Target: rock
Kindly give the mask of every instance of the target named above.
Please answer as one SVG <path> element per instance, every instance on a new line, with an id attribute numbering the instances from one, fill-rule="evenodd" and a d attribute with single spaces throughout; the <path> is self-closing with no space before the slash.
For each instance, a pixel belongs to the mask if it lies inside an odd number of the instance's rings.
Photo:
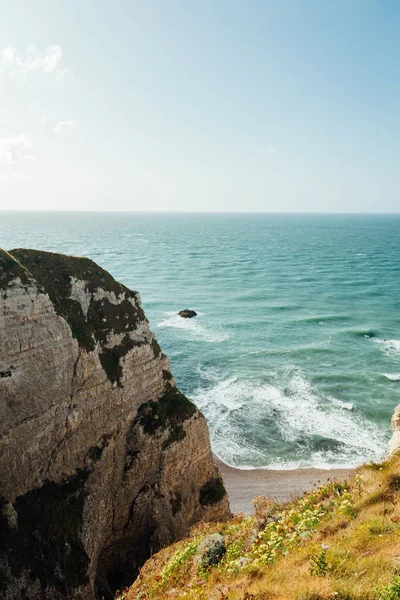
<path id="1" fill-rule="evenodd" d="M 196 560 L 200 567 L 205 570 L 209 567 L 218 564 L 221 560 L 226 552 L 226 547 L 222 535 L 218 533 L 212 534 L 205 537 L 199 546 L 197 553 Z"/>
<path id="2" fill-rule="evenodd" d="M 198 316 L 197 315 L 196 311 L 189 309 L 184 309 L 178 312 L 179 316 L 180 316 L 183 318 L 192 318 L 196 316 Z"/>
<path id="3" fill-rule="evenodd" d="M 392 428 L 392 432 L 393 432 L 391 440 L 389 442 L 389 454 L 400 450 L 400 405 L 398 405 L 395 410 L 391 420 Z"/>
<path id="4" fill-rule="evenodd" d="M 141 307 L 140 296 L 115 280 L 91 260 L 38 251 L 18 249 L 10 252 L 0 251 L 0 455 L 0 595 L 3 600 L 46 598 L 50 600 L 75 600 L 112 599 L 114 591 L 132 582 L 146 559 L 154 552 L 187 534 L 191 525 L 200 520 L 224 520 L 230 515 L 225 489 L 214 485 L 220 476 L 212 460 L 208 430 L 204 417 L 176 387 L 167 359 L 159 347 Z"/>

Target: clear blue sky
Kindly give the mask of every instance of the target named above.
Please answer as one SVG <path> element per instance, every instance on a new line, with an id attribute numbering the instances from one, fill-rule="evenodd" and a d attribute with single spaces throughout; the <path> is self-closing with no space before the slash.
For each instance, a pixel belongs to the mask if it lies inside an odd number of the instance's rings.
<path id="1" fill-rule="evenodd" d="M 232 0 L 91 0 L 2 0 L 0 10 L 0 208 L 151 210 L 372 212 L 400 212 L 400 3 L 396 0 L 253 0 L 249 2 Z"/>

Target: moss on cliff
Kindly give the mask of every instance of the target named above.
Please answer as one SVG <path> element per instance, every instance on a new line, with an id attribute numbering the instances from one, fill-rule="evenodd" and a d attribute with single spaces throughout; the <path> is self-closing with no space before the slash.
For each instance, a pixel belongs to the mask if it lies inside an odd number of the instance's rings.
<path id="1" fill-rule="evenodd" d="M 15 517 L 15 522 L 10 522 L 5 509 L 10 506 L 3 497 L 0 501 L 0 589 L 6 589 L 9 576 L 18 577 L 25 573 L 33 580 L 39 580 L 43 589 L 52 588 L 67 596 L 69 590 L 79 587 L 88 581 L 87 573 L 89 560 L 82 543 L 81 537 L 83 522 L 83 510 L 85 494 L 85 484 L 88 474 L 84 471 L 79 471 L 65 483 L 46 482 L 43 486 L 18 497 L 11 510 Z"/>
<path id="2" fill-rule="evenodd" d="M 126 334 L 120 344 L 110 348 L 106 348 L 100 353 L 99 357 L 103 368 L 111 382 L 117 382 L 119 385 L 122 375 L 122 367 L 119 359 L 123 357 L 133 348 L 145 344 L 145 342 L 134 341 Z"/>
<path id="3" fill-rule="evenodd" d="M 224 487 L 223 482 L 221 477 L 217 477 L 211 479 L 204 484 L 200 490 L 200 504 L 205 505 L 215 504 L 221 501 L 224 496 L 226 495 L 226 491 Z"/>
<path id="4" fill-rule="evenodd" d="M 78 257 L 32 249 L 18 249 L 10 250 L 9 254 L 15 258 L 28 270 L 50 295 L 51 293 L 55 295 L 60 294 L 64 291 L 65 295 L 69 296 L 70 288 L 70 277 L 87 282 L 87 289 L 92 292 L 99 288 L 115 293 L 117 295 L 124 291 L 130 290 L 118 282 L 106 271 L 100 267 L 93 261 L 85 257 Z"/>
<path id="5" fill-rule="evenodd" d="M 41 287 L 49 296 L 57 313 L 67 321 L 75 338 L 81 347 L 88 351 L 93 351 L 98 341 L 103 345 L 103 352 L 99 355 L 102 365 L 109 379 L 113 382 L 119 382 L 122 374 L 120 359 L 137 344 L 129 339 L 128 333 L 136 329 L 140 322 L 147 320 L 139 303 L 138 295 L 118 282 L 107 272 L 90 259 L 28 249 L 15 249 L 3 258 L 5 270 L 13 263 L 14 270 L 19 266 L 16 262 L 14 266 L 13 256 L 26 267 Z M 83 281 L 86 293 L 92 294 L 86 316 L 79 301 L 72 297 L 72 279 Z M 110 334 L 122 334 L 126 334 L 121 343 L 111 348 L 104 348 Z M 99 289 L 109 294 L 113 292 L 119 301 L 116 305 L 107 298 L 94 300 L 93 295 Z M 153 351 L 159 355 L 159 347 L 156 341 L 152 343 Z"/>
<path id="6" fill-rule="evenodd" d="M 153 351 L 155 357 L 157 358 L 161 353 L 161 349 L 155 337 L 152 340 L 151 344 Z"/>
<path id="7" fill-rule="evenodd" d="M 12 280 L 19 278 L 24 285 L 29 284 L 29 273 L 12 255 L 0 248 L 0 291 L 4 292 Z"/>
<path id="8" fill-rule="evenodd" d="M 118 282 L 106 271 L 89 259 L 82 257 L 76 257 L 53 253 L 27 249 L 16 249 L 10 251 L 10 255 L 16 258 L 22 265 L 26 267 L 50 298 L 56 310 L 69 324 L 73 334 L 81 346 L 88 350 L 93 350 L 96 341 L 105 341 L 108 334 L 112 331 L 119 333 L 136 329 L 139 322 L 146 320 L 144 313 L 139 305 L 137 294 Z M 83 281 L 88 292 L 92 294 L 101 289 L 117 296 L 125 295 L 124 300 L 119 304 L 115 305 L 105 298 L 97 301 L 91 300 L 87 317 L 85 315 L 79 302 L 71 298 L 72 288 L 71 278 Z"/>
<path id="9" fill-rule="evenodd" d="M 193 416 L 197 412 L 197 408 L 187 397 L 174 387 L 167 383 L 165 394 L 157 401 L 148 402 L 143 404 L 139 407 L 138 414 L 135 420 L 135 424 L 138 423 L 142 426 L 145 433 L 154 434 L 160 429 L 169 430 L 169 437 L 164 441 L 163 446 L 164 449 L 174 442 L 185 438 L 185 432 L 182 423 Z"/>

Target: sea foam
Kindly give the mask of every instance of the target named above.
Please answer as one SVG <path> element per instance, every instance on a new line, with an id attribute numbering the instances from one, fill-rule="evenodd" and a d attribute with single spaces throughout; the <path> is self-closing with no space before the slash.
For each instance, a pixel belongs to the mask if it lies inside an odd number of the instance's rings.
<path id="1" fill-rule="evenodd" d="M 384 352 L 388 355 L 394 356 L 399 355 L 400 355 L 400 340 L 394 339 L 389 340 L 383 339 L 376 339 L 376 343 L 377 342 L 382 345 L 383 349 Z"/>
<path id="2" fill-rule="evenodd" d="M 400 374 L 393 374 L 385 373 L 381 373 L 382 376 L 391 381 L 400 381 Z"/>
<path id="3" fill-rule="evenodd" d="M 163 319 L 158 323 L 158 327 L 162 328 L 166 327 L 170 327 L 181 330 L 183 335 L 188 339 L 195 341 L 200 341 L 212 343 L 224 342 L 229 337 L 227 334 L 217 330 L 211 330 L 200 323 L 203 313 L 198 312 L 196 317 L 192 318 L 182 318 L 175 312 L 166 312 Z"/>
<path id="4" fill-rule="evenodd" d="M 366 460 L 379 460 L 384 453 L 387 441 L 376 426 L 355 410 L 353 404 L 321 395 L 313 388 L 299 369 L 288 369 L 274 384 L 258 381 L 242 380 L 237 377 L 218 378 L 215 368 L 208 378 L 207 369 L 200 372 L 203 378 L 208 380 L 208 385 L 197 389 L 191 396 L 206 416 L 209 423 L 213 448 L 218 456 L 228 464 L 245 468 L 253 467 L 276 469 L 289 469 L 307 467 L 327 468 L 355 466 Z M 285 448 L 285 458 L 279 456 L 279 447 Z M 292 448 L 291 453 L 286 450 Z"/>

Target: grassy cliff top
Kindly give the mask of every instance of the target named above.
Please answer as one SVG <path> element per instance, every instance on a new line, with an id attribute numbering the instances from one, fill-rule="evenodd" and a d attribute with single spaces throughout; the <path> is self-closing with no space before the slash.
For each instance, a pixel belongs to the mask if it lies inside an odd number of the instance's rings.
<path id="1" fill-rule="evenodd" d="M 7 287 L 18 277 L 24 285 L 35 282 L 41 291 L 48 294 L 55 311 L 66 320 L 70 327 L 73 336 L 85 351 L 93 351 L 98 343 L 103 346 L 100 355 L 100 361 L 110 381 L 120 383 L 122 372 L 120 361 L 133 347 L 142 343 L 132 339 L 129 334 L 137 329 L 143 321 L 147 321 L 141 306 L 138 294 L 117 281 L 105 270 L 88 258 L 72 256 L 38 250 L 18 248 L 7 252 L 0 249 L 0 292 L 7 293 Z M 109 337 L 115 334 L 124 334 L 122 341 L 112 348 L 106 347 Z M 86 312 L 78 299 L 80 294 L 87 301 Z M 157 342 L 153 339 L 153 350 L 160 352 Z"/>
<path id="2" fill-rule="evenodd" d="M 71 328 L 72 333 L 82 347 L 89 351 L 94 349 L 96 341 L 104 342 L 110 333 L 127 333 L 137 328 L 138 324 L 146 319 L 139 302 L 137 293 L 129 289 L 117 281 L 107 272 L 90 259 L 31 249 L 15 249 L 0 256 L 0 267 L 4 262 L 4 272 L 8 274 L 8 280 L 17 275 L 26 277 L 29 273 L 49 296 L 57 313 L 67 321 Z M 71 296 L 75 280 L 83 281 L 87 294 L 93 295 L 99 289 L 109 293 L 113 293 L 121 299 L 118 305 L 112 304 L 108 299 L 98 300 L 91 299 L 87 315 L 85 315 L 79 302 Z"/>
<path id="3" fill-rule="evenodd" d="M 202 524 L 193 529 L 191 536 L 161 551 L 147 562 L 133 586 L 118 596 L 118 600 L 174 599 L 239 600 L 400 600 L 400 454 L 380 464 L 371 464 L 361 467 L 351 481 L 343 482 L 333 481 L 284 505 L 278 505 L 263 496 L 255 500 L 255 514 L 251 517 L 236 515 L 231 521 L 221 524 Z"/>
<path id="4" fill-rule="evenodd" d="M 11 254 L 4 250 L 0 248 L 0 291 L 5 291 L 12 280 L 19 278 L 23 284 L 28 284 L 30 277 L 27 269 L 16 260 Z"/>
<path id="5" fill-rule="evenodd" d="M 131 292 L 124 285 L 116 281 L 107 271 L 103 269 L 93 261 L 85 257 L 80 257 L 67 255 L 39 250 L 31 249 L 17 248 L 9 251 L 9 255 L 13 257 L 30 272 L 49 294 L 53 293 L 55 294 L 63 292 L 68 296 L 71 288 L 70 277 L 87 282 L 88 290 L 94 292 L 98 287 L 113 293 L 117 295 L 123 292 Z"/>

